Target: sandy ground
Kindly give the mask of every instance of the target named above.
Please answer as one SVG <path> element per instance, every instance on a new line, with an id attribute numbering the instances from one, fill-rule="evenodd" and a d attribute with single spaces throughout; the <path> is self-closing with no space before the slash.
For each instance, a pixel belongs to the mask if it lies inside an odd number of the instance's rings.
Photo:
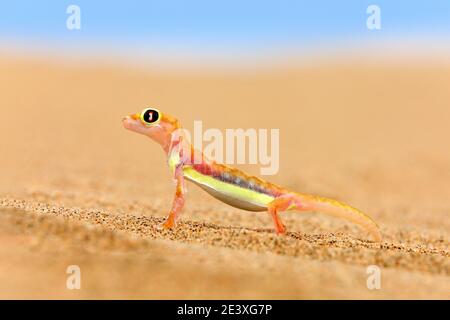
<path id="1" fill-rule="evenodd" d="M 356 298 L 371 299 L 394 298 L 450 298 L 450 125 L 450 65 L 434 63 L 399 64 L 387 63 L 376 64 L 362 60 L 337 63 L 299 63 L 258 70 L 213 70 L 142 68 L 98 62 L 86 63 L 49 59 L 29 59 L 4 55 L 0 57 L 0 107 L 2 118 L 0 129 L 0 298 Z M 191 184 L 182 220 L 175 231 L 160 231 L 155 228 L 169 210 L 173 194 L 173 186 L 163 153 L 152 141 L 122 129 L 121 118 L 150 104 L 181 119 L 185 127 L 192 129 L 193 120 L 202 120 L 204 128 L 280 128 L 280 172 L 266 179 L 297 191 L 313 193 L 343 200 L 367 212 L 379 223 L 384 239 L 379 249 L 360 229 L 343 221 L 312 213 L 288 213 L 281 215 L 290 231 L 283 238 L 273 234 L 271 220 L 266 213 L 248 213 L 222 204 Z M 381 267 L 381 290 L 368 290 L 366 269 L 370 264 Z M 68 265 L 78 265 L 81 269 L 81 290 L 67 290 Z M 259 166 L 240 166 L 254 175 L 259 173 Z"/>

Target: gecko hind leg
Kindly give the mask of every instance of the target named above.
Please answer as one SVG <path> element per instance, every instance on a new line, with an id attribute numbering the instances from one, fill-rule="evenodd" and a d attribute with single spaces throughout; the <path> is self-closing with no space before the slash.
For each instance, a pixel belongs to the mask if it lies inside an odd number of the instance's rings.
<path id="1" fill-rule="evenodd" d="M 278 215 L 279 211 L 284 211 L 288 209 L 291 205 L 293 200 L 295 200 L 290 197 L 279 197 L 274 200 L 268 204 L 268 211 L 272 218 L 274 225 L 276 234 L 283 234 L 286 232 L 286 228 L 282 221 Z"/>

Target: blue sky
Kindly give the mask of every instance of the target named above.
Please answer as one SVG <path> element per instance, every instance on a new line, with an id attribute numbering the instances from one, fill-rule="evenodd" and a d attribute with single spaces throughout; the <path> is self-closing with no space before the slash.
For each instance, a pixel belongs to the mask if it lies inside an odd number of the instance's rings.
<path id="1" fill-rule="evenodd" d="M 450 0 L 413 1 L 409 0 L 378 0 L 366 1 L 362 0 L 270 1 L 259 0 L 237 1 L 191 0 L 144 1 L 130 0 L 126 1 L 82 0 L 61 1 L 51 0 L 36 1 L 36 0 L 0 1 L 0 43 L 12 40 L 32 45 L 53 43 L 58 45 L 75 44 L 88 48 L 95 45 L 142 47 L 155 49 L 169 47 L 201 50 L 211 48 L 253 50 L 257 51 L 286 46 L 300 47 L 337 42 L 355 43 L 387 39 L 418 38 L 434 38 L 450 40 Z M 377 4 L 381 9 L 382 29 L 378 31 L 369 31 L 366 27 L 367 14 L 366 9 L 369 4 Z M 77 4 L 81 9 L 81 30 L 69 31 L 66 27 L 67 14 L 66 9 L 69 4 Z"/>

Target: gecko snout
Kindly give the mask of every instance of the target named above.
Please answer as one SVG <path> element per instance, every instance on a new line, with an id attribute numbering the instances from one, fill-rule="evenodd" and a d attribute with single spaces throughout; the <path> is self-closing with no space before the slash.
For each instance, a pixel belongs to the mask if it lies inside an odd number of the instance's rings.
<path id="1" fill-rule="evenodd" d="M 138 114 L 130 114 L 132 115 L 128 115 L 123 118 L 123 121 L 130 119 L 133 120 L 138 120 L 140 119 L 140 115 Z"/>

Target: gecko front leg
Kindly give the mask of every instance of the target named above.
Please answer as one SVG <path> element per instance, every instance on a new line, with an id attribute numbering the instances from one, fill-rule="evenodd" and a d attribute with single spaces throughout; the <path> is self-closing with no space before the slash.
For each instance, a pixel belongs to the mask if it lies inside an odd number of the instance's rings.
<path id="1" fill-rule="evenodd" d="M 183 174 L 182 165 L 178 165 L 175 171 L 175 177 L 176 189 L 174 198 L 171 210 L 165 221 L 162 225 L 163 228 L 168 229 L 174 228 L 178 219 L 179 215 L 183 208 L 185 201 L 186 188 Z"/>

